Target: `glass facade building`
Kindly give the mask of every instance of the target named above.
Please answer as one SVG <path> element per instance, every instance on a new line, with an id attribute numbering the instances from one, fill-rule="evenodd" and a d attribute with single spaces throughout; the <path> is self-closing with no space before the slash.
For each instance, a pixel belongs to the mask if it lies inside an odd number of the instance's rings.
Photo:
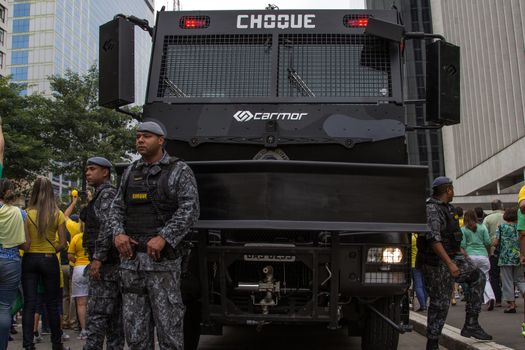
<path id="1" fill-rule="evenodd" d="M 26 84 L 24 94 L 36 92 L 51 95 L 50 87 L 46 77 L 53 75 L 62 75 L 68 70 L 84 74 L 98 59 L 98 50 L 99 26 L 112 19 L 114 15 L 121 13 L 147 19 L 152 25 L 154 21 L 154 0 L 9 0 L 11 36 L 10 58 L 8 64 L 9 73 L 15 81 Z M 144 100 L 151 47 L 151 39 L 148 33 L 136 27 L 135 40 L 135 99 L 137 104 L 142 104 Z"/>

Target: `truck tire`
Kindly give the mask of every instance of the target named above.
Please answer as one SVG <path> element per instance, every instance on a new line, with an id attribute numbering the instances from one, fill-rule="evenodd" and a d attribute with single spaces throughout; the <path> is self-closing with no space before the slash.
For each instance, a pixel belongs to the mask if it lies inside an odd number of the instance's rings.
<path id="1" fill-rule="evenodd" d="M 394 350 L 398 349 L 399 335 L 398 331 L 385 322 L 382 318 L 370 310 L 369 309 L 362 335 L 362 350 Z M 397 324 L 400 324 L 401 306 L 401 301 L 402 297 L 398 296 L 388 297 L 376 301 L 373 305 L 376 309 L 389 318 Z"/>

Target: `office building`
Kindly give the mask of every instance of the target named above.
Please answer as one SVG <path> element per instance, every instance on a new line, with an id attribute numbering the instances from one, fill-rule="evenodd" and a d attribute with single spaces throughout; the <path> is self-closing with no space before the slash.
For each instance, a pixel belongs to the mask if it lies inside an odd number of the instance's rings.
<path id="1" fill-rule="evenodd" d="M 7 55 L 8 49 L 7 51 L 8 45 L 7 47 L 8 42 L 7 38 L 8 28 L 8 4 L 7 0 L 0 0 L 0 76 L 4 76 L 8 75 L 7 64 Z"/>
<path id="2" fill-rule="evenodd" d="M 54 75 L 62 75 L 68 70 L 84 74 L 98 59 L 99 26 L 112 19 L 114 15 L 121 13 L 147 19 L 152 25 L 154 21 L 154 0 L 9 0 L 10 39 L 12 44 L 10 48 L 10 59 L 7 65 L 13 80 L 26 85 L 23 94 L 38 92 L 50 97 L 51 92 L 47 77 Z M 144 100 L 151 47 L 151 39 L 148 33 L 136 27 L 135 44 L 135 83 L 136 103 L 142 104 Z"/>
<path id="3" fill-rule="evenodd" d="M 79 73 L 85 73 L 98 60 L 99 36 L 99 26 L 120 13 L 147 19 L 152 26 L 154 19 L 154 0 L 0 0 L 0 5 L 9 8 L 4 16 L 9 20 L 9 58 L 4 63 L 7 67 L 7 74 L 11 74 L 13 81 L 25 85 L 22 94 L 40 93 L 48 97 L 52 95 L 48 77 L 52 75 L 62 75 L 68 70 Z M 151 47 L 151 38 L 149 34 L 137 27 L 135 31 L 135 100 L 138 105 L 144 103 Z M 68 187 L 78 185 L 74 182 L 67 181 L 64 176 L 49 174 L 56 192 L 59 196 L 67 192 Z M 0 16 L 0 29 L 3 22 Z M 0 52 L 3 52 L 0 39 Z"/>
<path id="4" fill-rule="evenodd" d="M 454 180 L 456 197 L 454 203 L 466 207 L 481 206 L 488 210 L 491 199 L 498 198 L 511 205 L 515 205 L 517 201 L 517 193 L 523 184 L 525 167 L 525 2 L 518 0 L 495 1 L 491 0 L 431 0 L 434 32 L 443 34 L 449 41 L 461 47 L 461 124 L 444 128 L 443 133 L 446 175 Z"/>

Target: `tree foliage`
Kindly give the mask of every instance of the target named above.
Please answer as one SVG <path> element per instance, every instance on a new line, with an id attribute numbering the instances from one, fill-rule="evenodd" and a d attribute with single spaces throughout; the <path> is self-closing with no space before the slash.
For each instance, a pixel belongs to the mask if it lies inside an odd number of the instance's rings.
<path id="1" fill-rule="evenodd" d="M 17 179 L 29 178 L 35 175 L 42 175 L 51 169 L 54 173 L 66 175 L 73 179 L 84 178 L 83 174 L 87 159 L 93 156 L 103 156 L 113 162 L 129 161 L 132 155 L 128 152 L 133 150 L 134 133 L 132 127 L 134 120 L 129 116 L 98 106 L 98 71 L 94 65 L 85 75 L 68 71 L 63 77 L 53 75 L 49 79 L 54 98 L 47 98 L 39 95 L 19 96 L 22 86 L 9 82 L 8 78 L 0 77 L 0 114 L 3 118 L 3 126 L 6 143 L 5 166 L 5 176 Z"/>
<path id="2" fill-rule="evenodd" d="M 50 121 L 52 116 L 50 112 L 50 101 L 40 96 L 36 95 L 25 97 L 18 95 L 23 87 L 17 84 L 10 82 L 8 78 L 0 76 L 0 116 L 2 117 L 3 131 L 6 144 L 5 157 L 5 176 L 14 179 L 30 178 L 35 175 L 45 173 L 49 168 L 51 153 L 46 137 L 49 133 L 51 126 Z"/>
<path id="3" fill-rule="evenodd" d="M 52 140 L 53 158 L 53 170 L 58 173 L 65 174 L 74 178 L 82 178 L 87 159 L 93 156 L 103 156 L 115 163 L 130 160 L 131 155 L 129 151 L 133 150 L 134 132 L 131 127 L 133 122 L 130 116 L 107 109 L 98 106 L 98 71 L 94 65 L 84 76 L 68 71 L 64 77 L 56 76 L 50 77 L 50 82 L 54 97 L 53 108 L 53 129 L 50 135 Z"/>

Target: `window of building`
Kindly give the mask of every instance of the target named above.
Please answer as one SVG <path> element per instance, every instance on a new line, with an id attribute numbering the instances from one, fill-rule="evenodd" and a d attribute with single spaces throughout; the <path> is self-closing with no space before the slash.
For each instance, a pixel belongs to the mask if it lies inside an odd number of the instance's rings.
<path id="1" fill-rule="evenodd" d="M 30 4 L 28 3 L 25 3 L 21 4 L 15 4 L 13 10 L 13 17 L 28 17 L 30 14 Z"/>
<path id="2" fill-rule="evenodd" d="M 28 74 L 28 67 L 13 67 L 11 68 L 12 80 L 15 81 L 22 81 L 27 80 Z"/>
<path id="3" fill-rule="evenodd" d="M 0 45 L 4 45 L 5 41 L 5 32 L 4 30 L 0 28 Z"/>
<path id="4" fill-rule="evenodd" d="M 12 57 L 11 64 L 13 65 L 17 65 L 28 64 L 28 51 L 12 51 L 11 59 Z"/>
<path id="5" fill-rule="evenodd" d="M 6 21 L 6 13 L 7 11 L 5 7 L 1 5 L 0 6 L 0 21 L 3 23 L 7 22 Z"/>
<path id="6" fill-rule="evenodd" d="M 14 20 L 13 21 L 13 31 L 14 33 L 23 32 L 29 32 L 29 26 L 30 20 L 28 19 L 16 19 Z"/>
<path id="7" fill-rule="evenodd" d="M 12 48 L 15 49 L 24 48 L 28 48 L 29 46 L 29 35 L 13 35 L 12 40 Z"/>
<path id="8" fill-rule="evenodd" d="M 4 65 L 5 58 L 6 56 L 4 52 L 0 51 L 0 69 L 3 69 Z"/>

